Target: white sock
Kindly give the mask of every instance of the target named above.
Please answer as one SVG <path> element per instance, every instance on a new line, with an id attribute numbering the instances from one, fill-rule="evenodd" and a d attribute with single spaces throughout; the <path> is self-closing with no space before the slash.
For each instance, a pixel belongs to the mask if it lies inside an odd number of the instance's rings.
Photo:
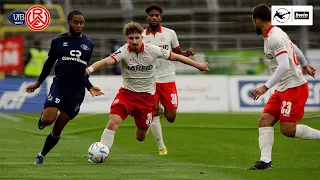
<path id="1" fill-rule="evenodd" d="M 162 136 L 162 128 L 160 122 L 160 118 L 159 116 L 155 116 L 152 122 L 151 126 L 151 130 L 156 141 L 158 146 L 159 150 L 165 148 L 167 147 L 164 144 Z"/>
<path id="2" fill-rule="evenodd" d="M 299 125 L 296 125 L 296 132 L 295 137 L 302 138 L 302 139 L 315 140 L 320 140 L 320 131 L 312 128 L 306 125 L 301 124 L 297 124 Z"/>
<path id="3" fill-rule="evenodd" d="M 115 131 L 107 129 L 108 128 L 105 128 L 102 134 L 100 142 L 105 145 L 106 145 L 110 150 L 113 144 L 114 140 Z"/>
<path id="4" fill-rule="evenodd" d="M 274 128 L 272 127 L 261 127 L 263 128 L 259 128 L 259 145 L 261 153 L 261 156 L 260 161 L 262 161 L 266 163 L 269 163 L 271 160 L 272 147 L 274 142 Z"/>

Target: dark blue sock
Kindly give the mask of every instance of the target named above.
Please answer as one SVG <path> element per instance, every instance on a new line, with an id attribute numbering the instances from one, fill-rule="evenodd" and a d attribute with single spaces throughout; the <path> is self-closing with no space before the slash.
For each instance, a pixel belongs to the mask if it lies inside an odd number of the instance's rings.
<path id="1" fill-rule="evenodd" d="M 56 136 L 54 136 L 51 132 L 47 137 L 43 148 L 41 152 L 41 153 L 44 157 L 58 142 L 60 138 L 60 135 Z"/>

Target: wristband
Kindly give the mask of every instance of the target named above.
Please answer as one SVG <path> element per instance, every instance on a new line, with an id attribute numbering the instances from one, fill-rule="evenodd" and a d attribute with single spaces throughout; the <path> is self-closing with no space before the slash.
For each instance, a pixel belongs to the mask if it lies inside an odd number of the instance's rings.
<path id="1" fill-rule="evenodd" d="M 94 72 L 94 69 L 91 65 L 88 69 L 90 73 Z"/>

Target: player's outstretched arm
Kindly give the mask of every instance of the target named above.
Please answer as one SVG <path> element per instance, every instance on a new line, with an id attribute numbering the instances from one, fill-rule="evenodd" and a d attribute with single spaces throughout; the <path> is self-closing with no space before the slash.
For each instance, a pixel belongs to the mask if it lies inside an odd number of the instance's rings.
<path id="1" fill-rule="evenodd" d="M 110 56 L 108 57 L 98 61 L 93 64 L 86 70 L 87 74 L 89 74 L 100 69 L 101 67 L 111 65 L 115 63 L 116 61 Z"/>
<path id="2" fill-rule="evenodd" d="M 56 61 L 56 58 L 55 57 L 51 57 L 49 56 L 44 65 L 41 73 L 38 79 L 35 83 L 31 84 L 26 87 L 26 92 L 30 93 L 37 89 L 38 88 L 39 88 L 42 83 L 50 73 L 52 68 L 54 65 Z"/>
<path id="3" fill-rule="evenodd" d="M 187 57 L 195 55 L 196 52 L 195 51 L 193 48 L 189 48 L 187 51 L 183 51 L 179 48 L 181 47 L 174 49 L 173 48 L 173 52 L 177 54 L 179 54 Z"/>
<path id="4" fill-rule="evenodd" d="M 174 61 L 179 61 L 183 63 L 194 67 L 200 70 L 201 71 L 208 71 L 209 69 L 208 64 L 207 62 L 203 63 L 200 63 L 193 60 L 189 58 L 178 54 L 172 53 L 171 54 L 169 58 L 169 60 Z"/>

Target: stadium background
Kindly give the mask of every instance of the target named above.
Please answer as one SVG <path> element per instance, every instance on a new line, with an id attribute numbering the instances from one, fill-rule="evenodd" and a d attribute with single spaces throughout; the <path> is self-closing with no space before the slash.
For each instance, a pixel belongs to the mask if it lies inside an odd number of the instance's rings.
<path id="1" fill-rule="evenodd" d="M 121 31 L 124 24 L 130 21 L 136 21 L 147 27 L 144 10 L 151 3 L 160 4 L 164 9 L 162 25 L 175 30 L 183 50 L 193 46 L 197 53 L 193 58 L 198 61 L 206 61 L 210 63 L 210 71 L 202 75 L 193 69 L 181 64 L 177 64 L 177 85 L 179 93 L 179 113 L 177 122 L 170 124 L 163 119 L 164 138 L 169 150 L 169 155 L 163 158 L 157 156 L 156 145 L 151 135 L 144 143 L 137 143 L 134 138 L 134 125 L 132 120 L 127 120 L 117 134 L 111 157 L 106 166 L 90 166 L 85 163 L 85 152 L 90 143 L 99 139 L 106 122 L 109 107 L 121 83 L 121 76 L 113 75 L 111 67 L 107 67 L 95 73 L 91 78 L 94 85 L 101 87 L 106 94 L 104 97 L 92 98 L 88 93 L 81 109 L 82 114 L 68 125 L 60 143 L 46 160 L 47 165 L 39 168 L 46 173 L 37 174 L 37 169 L 32 164 L 34 156 L 42 145 L 45 135 L 50 131 L 50 127 L 40 132 L 36 129 L 36 123 L 53 77 L 48 77 L 40 89 L 32 95 L 23 92 L 26 85 L 36 80 L 25 77 L 23 71 L 3 72 L 0 85 L 0 178 L 7 179 L 29 178 L 86 179 L 98 178 L 106 174 L 112 179 L 211 179 L 291 179 L 316 179 L 319 175 L 319 143 L 285 139 L 277 129 L 274 156 L 278 170 L 270 173 L 244 173 L 243 169 L 253 163 L 259 156 L 257 143 L 256 122 L 264 104 L 272 91 L 256 102 L 252 100 L 249 94 L 252 89 L 267 80 L 270 74 L 269 70 L 255 71 L 264 64 L 263 39 L 255 34 L 250 15 L 253 6 L 262 3 L 269 5 L 313 5 L 314 13 L 313 26 L 281 26 L 305 54 L 309 62 L 320 70 L 319 32 L 320 10 L 320 1 L 316 0 L 190 0 L 0 0 L 1 7 L 0 28 L 0 39 L 5 41 L 13 37 L 23 37 L 23 46 L 13 51 L 22 52 L 22 60 L 25 58 L 35 39 L 41 39 L 43 49 L 49 49 L 50 41 L 55 36 L 68 30 L 66 23 L 66 16 L 73 8 L 82 11 L 86 20 L 84 33 L 95 42 L 95 47 L 91 62 L 92 63 L 112 52 L 106 47 L 109 40 L 117 40 L 120 46 L 126 43 Z M 14 10 L 26 10 L 34 4 L 40 4 L 47 7 L 51 15 L 51 25 L 43 32 L 34 32 L 25 27 L 14 26 L 5 18 Z M 320 85 L 318 78 L 309 80 L 310 94 L 306 108 L 305 123 L 319 129 Z M 0 50 L 0 66 L 18 56 Z M 18 148 L 24 152 L 18 154 L 12 151 Z M 153 173 L 147 174 L 141 169 L 148 169 Z"/>

